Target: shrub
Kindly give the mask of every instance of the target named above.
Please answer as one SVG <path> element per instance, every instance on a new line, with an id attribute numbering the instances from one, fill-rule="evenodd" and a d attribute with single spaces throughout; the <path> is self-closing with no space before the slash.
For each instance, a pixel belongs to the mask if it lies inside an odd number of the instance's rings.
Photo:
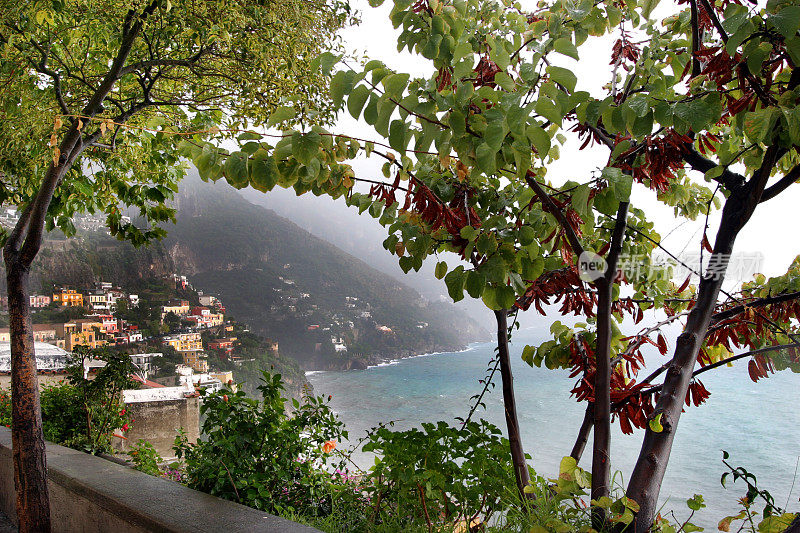
<path id="1" fill-rule="evenodd" d="M 332 454 L 337 442 L 348 436 L 342 425 L 322 397 L 305 396 L 302 403 L 292 399 L 294 410 L 289 414 L 286 410 L 286 399 L 282 397 L 283 386 L 279 374 L 273 375 L 264 372 L 260 391 L 262 400 L 249 399 L 243 391 L 234 392 L 230 388 L 205 396 L 201 411 L 205 418 L 202 426 L 203 440 L 191 445 L 184 436 L 177 438 L 175 454 L 184 460 L 187 484 L 191 487 L 220 497 L 273 513 L 299 513 L 316 516 L 330 513 L 329 474 L 323 469 L 331 465 Z"/>
<path id="2" fill-rule="evenodd" d="M 417 522 L 434 523 L 488 522 L 493 515 L 504 510 L 515 500 L 519 504 L 519 499 L 514 496 L 515 480 L 507 439 L 502 438 L 500 429 L 484 420 L 477 422 L 469 422 L 462 428 L 453 427 L 444 422 L 422 424 L 420 429 L 396 431 L 381 427 L 372 432 L 363 450 L 374 452 L 379 457 L 369 475 L 373 485 L 373 500 L 380 500 L 374 505 L 377 512 L 375 519 L 383 521 L 405 517 L 410 523 Z"/>
<path id="3" fill-rule="evenodd" d="M 130 457 L 135 469 L 144 473 L 154 476 L 162 476 L 160 465 L 164 460 L 158 453 L 153 445 L 149 442 L 143 439 L 139 439 L 137 443 L 133 446 L 128 454 Z"/>

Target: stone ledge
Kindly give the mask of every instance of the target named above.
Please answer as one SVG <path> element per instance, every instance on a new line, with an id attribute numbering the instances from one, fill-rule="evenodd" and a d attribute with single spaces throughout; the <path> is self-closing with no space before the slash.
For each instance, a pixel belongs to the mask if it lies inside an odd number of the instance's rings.
<path id="1" fill-rule="evenodd" d="M 211 532 L 320 533 L 316 529 L 298 524 L 257 510 L 195 491 L 177 483 L 145 474 L 107 460 L 63 447 L 47 443 L 48 472 L 54 532 L 104 531 L 125 532 L 167 532 L 172 533 Z M 0 511 L 15 520 L 13 473 L 10 430 L 0 426 Z"/>

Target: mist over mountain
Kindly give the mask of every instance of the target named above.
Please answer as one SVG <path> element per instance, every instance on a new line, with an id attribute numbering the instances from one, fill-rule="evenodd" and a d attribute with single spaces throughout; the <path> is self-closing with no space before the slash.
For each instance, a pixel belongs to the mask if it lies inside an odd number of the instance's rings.
<path id="1" fill-rule="evenodd" d="M 89 289 L 97 279 L 134 287 L 139 280 L 176 273 L 187 276 L 195 288 L 220 297 L 231 316 L 250 325 L 253 331 L 279 341 L 282 350 L 310 369 L 362 367 L 386 359 L 433 351 L 460 349 L 475 340 L 487 338 L 488 333 L 467 315 L 439 298 L 423 298 L 416 290 L 368 264 L 381 253 L 351 255 L 266 208 L 250 203 L 224 181 L 204 183 L 192 172 L 176 195 L 177 219 L 175 225 L 165 225 L 169 235 L 161 242 L 136 250 L 128 243 L 117 241 L 102 231 L 80 235 L 73 239 L 51 239 L 43 251 L 34 271 L 34 289 L 48 290 L 54 283 Z"/>
<path id="2" fill-rule="evenodd" d="M 356 208 L 347 206 L 340 200 L 334 200 L 328 197 L 316 197 L 312 195 L 297 196 L 292 189 L 282 189 L 277 187 L 267 194 L 248 188 L 239 192 L 249 201 L 272 210 L 316 236 L 359 258 L 374 268 L 413 288 L 430 301 L 451 302 L 443 281 L 435 279 L 434 272 L 435 261 L 426 261 L 419 272 L 411 271 L 404 273 L 398 263 L 397 258 L 381 246 L 387 236 L 386 229 L 367 213 L 359 214 Z M 472 299 L 467 295 L 463 301 L 451 305 L 485 327 L 493 327 L 494 318 L 481 301 Z M 453 253 L 444 260 L 454 264 L 459 260 Z"/>

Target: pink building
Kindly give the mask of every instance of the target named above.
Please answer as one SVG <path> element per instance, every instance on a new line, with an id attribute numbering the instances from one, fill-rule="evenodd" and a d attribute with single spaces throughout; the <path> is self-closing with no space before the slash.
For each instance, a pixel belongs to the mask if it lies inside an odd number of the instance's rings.
<path id="1" fill-rule="evenodd" d="M 46 295 L 30 295 L 30 308 L 43 308 L 49 306 L 51 303 L 51 297 Z"/>

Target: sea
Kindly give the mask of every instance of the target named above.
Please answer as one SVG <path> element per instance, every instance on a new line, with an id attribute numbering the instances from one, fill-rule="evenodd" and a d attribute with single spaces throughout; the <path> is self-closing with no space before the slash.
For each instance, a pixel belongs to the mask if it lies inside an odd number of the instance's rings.
<path id="1" fill-rule="evenodd" d="M 719 481 L 723 472 L 722 450 L 729 452 L 731 465 L 744 468 L 757 477 L 759 488 L 769 490 L 778 506 L 794 512 L 800 511 L 800 482 L 797 469 L 800 459 L 800 411 L 797 400 L 800 376 L 787 370 L 754 383 L 748 377 L 745 359 L 731 367 L 722 367 L 703 374 L 701 380 L 712 395 L 703 406 L 687 408 L 680 421 L 661 492 L 662 514 L 670 512 L 681 522 L 690 516 L 685 500 L 701 493 L 707 506 L 693 516 L 691 522 L 714 532 L 720 519 L 739 513 L 739 500 L 748 490 L 743 481 L 732 482 L 730 476 L 724 488 Z M 412 428 L 423 422 L 447 421 L 454 424 L 469 411 L 471 397 L 480 391 L 496 346 L 492 343 L 477 343 L 460 352 L 423 354 L 361 370 L 308 372 L 307 377 L 318 395 L 332 395 L 331 406 L 350 431 L 350 443 L 356 442 L 371 427 L 392 421 L 397 430 Z M 524 450 L 532 456 L 531 465 L 543 477 L 557 478 L 560 459 L 570 453 L 586 406 L 575 401 L 569 392 L 575 382 L 566 372 L 528 366 L 520 357 L 525 344 L 538 344 L 551 337 L 544 328 L 528 328 L 513 333 L 511 351 L 518 412 Z M 640 449 L 643 431 L 637 430 L 631 435 L 623 435 L 615 422 L 612 437 L 612 469 L 616 486 L 625 487 Z M 505 430 L 499 372 L 496 373 L 497 386 L 485 397 L 486 409 L 479 409 L 474 416 L 485 419 Z M 373 455 L 356 450 L 352 457 L 364 469 L 375 463 Z M 591 441 L 587 445 L 580 466 L 590 469 Z M 666 360 L 655 352 L 646 355 L 649 364 L 660 365 Z"/>

